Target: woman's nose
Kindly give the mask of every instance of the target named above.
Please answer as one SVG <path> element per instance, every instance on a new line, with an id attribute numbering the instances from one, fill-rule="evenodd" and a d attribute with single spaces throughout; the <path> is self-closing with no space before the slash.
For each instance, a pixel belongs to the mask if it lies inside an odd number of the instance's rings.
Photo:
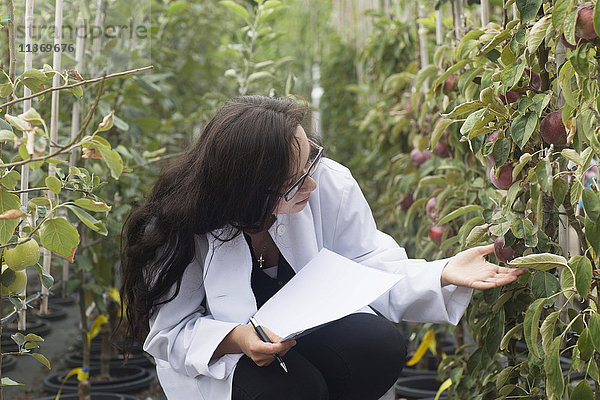
<path id="1" fill-rule="evenodd" d="M 307 176 L 301 188 L 300 187 L 300 191 L 305 192 L 311 192 L 316 189 L 317 185 L 316 182 L 312 176 Z"/>

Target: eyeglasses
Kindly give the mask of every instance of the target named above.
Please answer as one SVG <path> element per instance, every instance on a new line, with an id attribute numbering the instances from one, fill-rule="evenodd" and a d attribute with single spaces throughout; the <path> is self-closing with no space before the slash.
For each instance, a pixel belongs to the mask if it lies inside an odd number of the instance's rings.
<path id="1" fill-rule="evenodd" d="M 288 189 L 284 195 L 284 199 L 289 202 L 297 193 L 302 186 L 308 176 L 312 176 L 321 158 L 323 151 L 323 147 L 318 144 L 309 138 L 308 140 L 310 146 L 309 159 L 310 165 L 306 173 L 293 185 Z"/>

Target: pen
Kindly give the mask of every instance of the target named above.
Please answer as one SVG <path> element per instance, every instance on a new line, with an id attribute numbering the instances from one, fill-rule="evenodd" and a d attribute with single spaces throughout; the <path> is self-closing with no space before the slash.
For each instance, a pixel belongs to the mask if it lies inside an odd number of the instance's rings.
<path id="1" fill-rule="evenodd" d="M 262 328 L 257 322 L 254 318 L 250 318 L 250 322 L 254 328 L 260 338 L 263 342 L 272 343 L 271 341 Z M 287 368 L 284 362 L 280 356 L 276 353 L 272 355 L 279 363 L 280 365 L 286 373 L 288 372 Z"/>

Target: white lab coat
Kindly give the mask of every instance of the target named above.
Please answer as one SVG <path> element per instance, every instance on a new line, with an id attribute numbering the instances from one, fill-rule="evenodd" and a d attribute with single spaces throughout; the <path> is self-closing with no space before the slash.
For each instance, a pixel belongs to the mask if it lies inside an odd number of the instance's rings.
<path id="1" fill-rule="evenodd" d="M 405 275 L 405 279 L 370 305 L 390 320 L 396 322 L 400 320 L 457 324 L 468 304 L 472 289 L 450 285 L 442 288 L 440 282 L 441 270 L 447 260 L 430 261 L 407 259 L 406 252 L 389 236 L 377 230 L 371 211 L 358 185 L 347 168 L 329 159 L 323 159 L 314 174 L 317 185 L 306 207 L 300 213 L 277 215 L 277 222 L 268 230 L 275 243 L 292 268 L 297 272 L 324 247 L 332 251 L 370 267 Z M 185 271 L 178 296 L 170 302 L 161 306 L 150 320 L 150 331 L 144 344 L 144 350 L 155 357 L 160 384 L 169 400 L 191 399 L 220 400 L 230 399 L 234 370 L 242 354 L 227 354 L 211 362 L 211 355 L 222 340 L 236 325 L 247 323 L 257 310 L 256 303 L 250 284 L 252 268 L 251 254 L 244 237 L 240 235 L 230 242 L 220 243 L 210 235 L 196 236 L 196 256 Z M 205 295 L 207 308 L 201 307 Z"/>

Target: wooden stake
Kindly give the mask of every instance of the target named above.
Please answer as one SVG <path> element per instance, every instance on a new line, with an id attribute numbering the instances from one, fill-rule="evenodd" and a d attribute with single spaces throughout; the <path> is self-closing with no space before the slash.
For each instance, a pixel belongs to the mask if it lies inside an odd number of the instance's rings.
<path id="1" fill-rule="evenodd" d="M 486 27 L 488 25 L 489 21 L 489 0 L 480 0 L 481 2 L 481 21 L 482 27 Z"/>

